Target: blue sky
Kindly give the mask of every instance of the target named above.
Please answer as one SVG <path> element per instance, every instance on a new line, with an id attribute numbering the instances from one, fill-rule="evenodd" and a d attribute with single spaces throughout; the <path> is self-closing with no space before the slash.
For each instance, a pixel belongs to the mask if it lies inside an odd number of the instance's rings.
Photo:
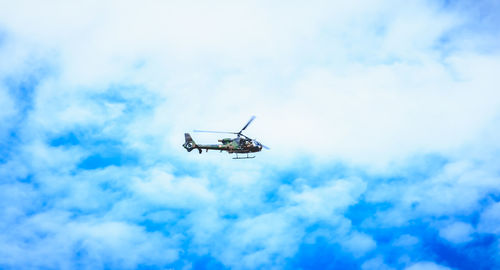
<path id="1" fill-rule="evenodd" d="M 494 269 L 500 267 L 500 77 L 500 65 L 500 5 L 495 1 L 369 1 L 276 1 L 163 2 L 103 1 L 38 3 L 30 1 L 3 3 L 0 9 L 0 241 L 0 269 L 364 269 Z M 245 133 L 271 147 L 251 160 L 234 160 L 226 153 L 187 153 L 182 147 L 185 133 L 194 129 L 239 130 L 252 115 L 258 116 Z M 197 143 L 213 143 L 220 137 L 208 134 L 192 134 Z"/>

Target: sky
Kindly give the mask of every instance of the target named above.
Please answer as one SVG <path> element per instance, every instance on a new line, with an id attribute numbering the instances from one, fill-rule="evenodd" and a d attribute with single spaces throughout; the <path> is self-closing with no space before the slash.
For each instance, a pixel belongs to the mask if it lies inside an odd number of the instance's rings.
<path id="1" fill-rule="evenodd" d="M 500 269 L 500 68 L 500 3 L 493 0 L 252 1 L 21 1 L 0 2 L 0 259 L 0 269 L 405 269 L 409 270 Z M 248 160 L 233 160 L 228 153 L 184 151 L 184 133 L 197 129 L 238 131 L 253 114 L 257 117 L 244 133 L 270 147 Z M 221 134 L 191 133 L 197 143 L 215 143 Z"/>

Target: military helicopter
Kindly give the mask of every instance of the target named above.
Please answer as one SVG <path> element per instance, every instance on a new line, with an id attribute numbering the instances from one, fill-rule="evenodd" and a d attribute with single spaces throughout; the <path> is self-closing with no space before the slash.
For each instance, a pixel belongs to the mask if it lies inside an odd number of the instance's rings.
<path id="1" fill-rule="evenodd" d="M 206 149 L 206 153 L 209 150 L 215 150 L 226 151 L 230 154 L 235 153 L 236 155 L 235 159 L 244 159 L 255 158 L 255 156 L 249 156 L 249 153 L 260 152 L 262 148 L 269 149 L 268 147 L 262 144 L 256 140 L 248 137 L 242 133 L 250 124 L 255 118 L 253 115 L 243 128 L 238 132 L 209 131 L 201 130 L 194 130 L 194 132 L 214 133 L 235 134 L 238 136 L 235 138 L 225 138 L 218 140 L 221 144 L 210 144 L 206 145 L 196 144 L 189 133 L 185 133 L 185 142 L 182 146 L 190 153 L 193 149 L 197 149 L 201 155 L 203 149 Z M 238 154 L 246 154 L 246 156 L 238 156 Z"/>

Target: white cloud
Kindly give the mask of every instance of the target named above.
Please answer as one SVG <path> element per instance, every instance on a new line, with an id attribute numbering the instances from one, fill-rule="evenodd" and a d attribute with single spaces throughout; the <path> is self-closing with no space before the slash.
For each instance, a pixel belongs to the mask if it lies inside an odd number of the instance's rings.
<path id="1" fill-rule="evenodd" d="M 2 258 L 2 264 L 11 266 L 61 268 L 74 268 L 79 264 L 79 260 L 84 261 L 87 266 L 100 268 L 106 265 L 129 269 L 136 268 L 139 264 L 148 265 L 158 265 L 167 264 L 177 259 L 178 250 L 171 247 L 177 243 L 173 239 L 169 239 L 158 233 L 145 232 L 141 227 L 120 222 L 104 222 L 93 219 L 72 220 L 68 212 L 51 211 L 34 215 L 21 221 L 8 235 L 2 234 L 1 254 L 8 255 Z M 75 252 L 79 254 L 75 260 Z"/>
<path id="2" fill-rule="evenodd" d="M 327 220 L 336 216 L 336 214 L 341 213 L 349 206 L 356 203 L 357 199 L 364 191 L 366 187 L 365 183 L 358 179 L 348 179 L 346 180 L 332 180 L 319 187 L 313 188 L 306 186 L 301 187 L 303 190 L 299 192 L 293 192 L 289 195 L 289 207 L 286 211 L 295 216 L 317 220 Z"/>
<path id="3" fill-rule="evenodd" d="M 480 208 L 480 199 L 491 192 L 498 192 L 500 187 L 497 183 L 495 159 L 491 160 L 467 160 L 463 157 L 454 162 L 450 161 L 439 172 L 427 179 L 412 179 L 411 175 L 402 181 L 378 184 L 375 189 L 368 189 L 366 197 L 369 202 L 393 202 L 395 206 L 377 214 L 373 220 L 377 225 L 390 226 L 400 226 L 406 224 L 411 220 L 432 216 L 441 216 L 459 214 L 470 214 Z"/>
<path id="4" fill-rule="evenodd" d="M 149 179 L 142 180 L 138 178 L 135 179 L 132 188 L 137 194 L 145 199 L 157 204 L 175 208 L 197 208 L 201 206 L 206 206 L 212 204 L 216 199 L 213 193 L 207 188 L 208 184 L 208 180 L 204 179 L 187 178 L 176 178 L 171 175 L 159 170 L 153 170 Z"/>
<path id="5" fill-rule="evenodd" d="M 303 241 L 314 243 L 319 237 L 359 258 L 378 247 L 373 237 L 353 226 L 344 212 L 361 200 L 389 205 L 363 224 L 379 227 L 403 226 L 416 219 L 475 213 L 481 208 L 480 200 L 489 194 L 499 192 L 497 159 L 489 148 L 500 147 L 495 120 L 500 114 L 499 77 L 499 53 L 476 51 L 461 43 L 465 36 L 448 35 L 465 21 L 464 15 L 419 1 L 370 1 L 338 3 L 322 1 L 303 3 L 221 2 L 217 4 L 115 1 L 77 3 L 56 2 L 39 4 L 19 1 L 4 4 L 0 12 L 0 27 L 5 30 L 5 42 L 0 45 L 0 78 L 25 77 L 37 64 L 51 66 L 34 90 L 33 107 L 19 126 L 20 145 L 6 164 L 0 164 L 0 175 L 7 183 L 1 185 L 7 199 L 0 224 L 9 234 L 0 234 L 0 263 L 14 266 L 28 257 L 32 262 L 25 267 L 71 268 L 71 250 L 86 249 L 90 267 L 133 268 L 142 263 L 167 264 L 179 258 L 179 241 L 188 241 L 188 252 L 215 257 L 229 267 L 253 268 L 279 266 L 295 254 Z M 235 163 L 226 153 L 188 154 L 181 147 L 184 132 L 194 129 L 238 130 L 253 113 L 259 117 L 247 131 L 273 148 L 247 163 Z M 88 171 L 78 170 L 76 165 L 94 150 L 81 146 L 53 147 L 46 144 L 51 138 L 79 128 L 93 139 L 115 139 L 139 153 L 138 167 L 110 167 Z M 316 172 L 336 161 L 385 176 L 399 173 L 414 155 L 433 153 L 449 158 L 449 163 L 438 173 L 416 180 L 408 172 L 401 180 L 389 182 L 368 177 L 328 177 L 323 180 Z M 0 86 L 0 132 L 8 130 L 20 115 L 4 81 Z M 440 229 L 440 236 L 454 243 L 465 243 L 473 237 L 473 228 L 465 223 L 454 223 Z M 495 204 L 482 213 L 477 231 L 497 234 L 497 210 Z M 300 169 L 304 161 L 313 164 L 310 178 L 283 177 L 280 172 Z M 422 240 L 412 233 L 394 240 L 394 246 L 417 247 Z M 448 269 L 432 262 L 418 262 L 407 269 Z M 387 267 L 381 257 L 364 262 L 363 268 Z M 443 35 L 454 45 L 454 51 L 440 48 Z M 209 143 L 217 138 L 197 134 L 196 140 Z M 42 248 L 68 248 L 52 255 Z M 148 231 L 148 221 L 157 226 L 162 233 Z M 33 185 L 13 182 L 31 176 Z M 120 96 L 116 102 L 102 96 L 110 93 Z M 309 226 L 320 223 L 322 227 L 309 233 Z M 173 159 L 182 163 L 180 169 L 169 163 Z M 31 245 L 20 241 L 29 238 Z M 34 207 L 27 203 L 33 197 Z M 138 110 L 130 109 L 139 102 Z"/>
<path id="6" fill-rule="evenodd" d="M 244 219 L 236 222 L 233 227 L 229 229 L 226 236 L 227 244 L 219 247 L 215 254 L 225 264 L 237 268 L 254 268 L 260 265 L 278 265 L 282 263 L 284 258 L 290 257 L 295 254 L 304 232 L 302 226 L 298 226 L 288 217 L 279 213 L 271 213 L 258 216 L 254 218 Z"/>
<path id="7" fill-rule="evenodd" d="M 0 108 L 3 108 L 0 111 L 0 140 L 4 141 L 9 131 L 12 127 L 14 123 L 13 118 L 16 116 L 17 112 L 14 101 L 9 94 L 6 88 L 0 85 Z"/>
<path id="8" fill-rule="evenodd" d="M 391 267 L 384 263 L 384 258 L 379 256 L 372 259 L 366 261 L 362 264 L 361 269 L 364 270 L 388 270 L 395 269 Z"/>
<path id="9" fill-rule="evenodd" d="M 494 203 L 486 208 L 481 214 L 480 219 L 478 226 L 478 231 L 480 232 L 487 233 L 500 234 L 500 203 Z"/>
<path id="10" fill-rule="evenodd" d="M 372 250 L 376 247 L 376 243 L 369 235 L 362 233 L 357 232 L 353 232 L 343 241 L 341 243 L 343 247 L 356 256 L 361 256 L 368 252 Z"/>
<path id="11" fill-rule="evenodd" d="M 404 3 L 376 1 L 346 3 L 270 4 L 220 2 L 216 5 L 151 2 L 147 4 L 105 2 L 90 2 L 83 4 L 58 3 L 58 10 L 49 5 L 39 5 L 26 10 L 21 3 L 11 3 L 3 9 L 2 22 L 17 40 L 41 44 L 57 51 L 57 61 L 61 66 L 57 93 L 63 97 L 69 89 L 80 87 L 105 89 L 114 82 L 142 84 L 165 98 L 165 104 L 158 108 L 162 113 L 146 120 L 138 134 L 159 136 L 169 129 L 167 145 L 162 150 L 178 146 L 177 139 L 184 132 L 206 123 L 225 129 L 235 126 L 252 114 L 261 116 L 251 131 L 273 146 L 273 152 L 287 155 L 301 153 L 328 158 L 333 155 L 342 160 L 381 166 L 391 161 L 422 151 L 446 151 L 458 147 L 475 136 L 498 111 L 498 97 L 493 86 L 497 80 L 493 71 L 498 69 L 498 55 L 483 56 L 474 52 L 454 52 L 444 59 L 437 55 L 435 44 L 441 36 L 463 22 L 463 16 L 415 1 Z M 62 113 L 62 120 L 101 122 L 101 116 L 110 114 L 97 108 L 73 104 L 70 109 L 57 108 L 54 114 Z M 43 114 L 38 118 L 46 121 L 52 118 Z"/>
<path id="12" fill-rule="evenodd" d="M 443 266 L 437 264 L 432 262 L 419 262 L 414 264 L 404 269 L 407 270 L 447 270 L 447 269 L 449 270 L 450 268 Z"/>
<path id="13" fill-rule="evenodd" d="M 27 167 L 30 172 L 35 171 L 43 177 L 43 175 L 49 176 L 59 176 L 67 173 L 76 167 L 76 165 L 82 158 L 86 156 L 86 152 L 82 149 L 77 147 L 71 148 L 52 147 L 44 142 L 43 140 L 36 138 L 34 140 L 19 147 L 18 152 L 19 157 L 13 158 L 14 161 L 25 163 L 19 166 Z M 26 137 L 30 137 L 37 134 L 30 134 Z M 46 184 L 51 184 L 49 180 Z"/>
<path id="14" fill-rule="evenodd" d="M 394 241 L 393 245 L 395 246 L 399 246 L 404 247 L 413 246 L 419 243 L 419 239 L 418 238 L 411 235 L 405 234 L 406 235 L 402 235 Z"/>
<path id="15" fill-rule="evenodd" d="M 332 243 L 337 243 L 344 246 L 346 250 L 359 256 L 375 248 L 375 243 L 371 237 L 365 234 L 357 232 L 350 232 L 350 225 L 342 215 L 348 206 L 354 204 L 364 188 L 364 183 L 358 179 L 333 180 L 313 188 L 306 186 L 297 185 L 298 191 L 284 190 L 279 193 L 281 203 L 276 208 L 264 207 L 258 215 L 254 215 L 255 210 L 262 208 L 263 201 L 259 201 L 250 208 L 234 208 L 221 205 L 217 206 L 219 213 L 208 206 L 193 213 L 188 219 L 190 230 L 194 235 L 197 250 L 202 253 L 209 252 L 225 264 L 237 268 L 253 268 L 264 265 L 269 266 L 282 264 L 286 258 L 292 257 L 298 249 L 306 233 L 306 227 L 320 221 L 326 221 L 329 225 L 328 230 L 318 231 L 309 236 L 307 241 L 313 243 L 317 237 L 322 237 Z M 224 210 L 237 215 L 231 219 L 223 219 Z M 230 203 L 238 198 L 227 197 L 223 195 L 224 201 Z M 229 186 L 230 192 L 234 187 Z"/>
<path id="16" fill-rule="evenodd" d="M 439 230 L 439 235 L 443 238 L 453 243 L 458 244 L 464 243 L 468 242 L 473 239 L 471 234 L 474 232 L 474 229 L 470 224 L 461 222 L 455 222 L 451 224 L 450 224 Z"/>
<path id="17" fill-rule="evenodd" d="M 96 256 L 97 261 L 105 261 L 109 259 L 105 257 L 111 255 L 112 262 L 111 265 L 116 265 L 117 267 L 134 268 L 140 264 L 151 265 L 166 264 L 175 261 L 178 257 L 179 250 L 175 248 L 169 248 L 173 241 L 168 239 L 159 233 L 145 233 L 142 228 L 134 225 L 116 222 L 107 222 L 93 225 L 81 224 L 76 224 L 75 228 L 71 228 L 83 234 L 82 236 L 83 240 L 82 247 L 92 252 L 89 256 Z"/>

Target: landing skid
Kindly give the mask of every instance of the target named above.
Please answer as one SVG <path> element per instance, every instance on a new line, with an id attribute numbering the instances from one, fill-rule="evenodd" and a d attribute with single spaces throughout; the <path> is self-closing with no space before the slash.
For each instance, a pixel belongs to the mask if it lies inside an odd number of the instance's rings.
<path id="1" fill-rule="evenodd" d="M 237 156 L 232 159 L 251 159 L 256 157 L 254 156 L 249 156 L 247 153 L 246 156 L 240 157 L 239 158 L 238 154 L 235 155 Z"/>

